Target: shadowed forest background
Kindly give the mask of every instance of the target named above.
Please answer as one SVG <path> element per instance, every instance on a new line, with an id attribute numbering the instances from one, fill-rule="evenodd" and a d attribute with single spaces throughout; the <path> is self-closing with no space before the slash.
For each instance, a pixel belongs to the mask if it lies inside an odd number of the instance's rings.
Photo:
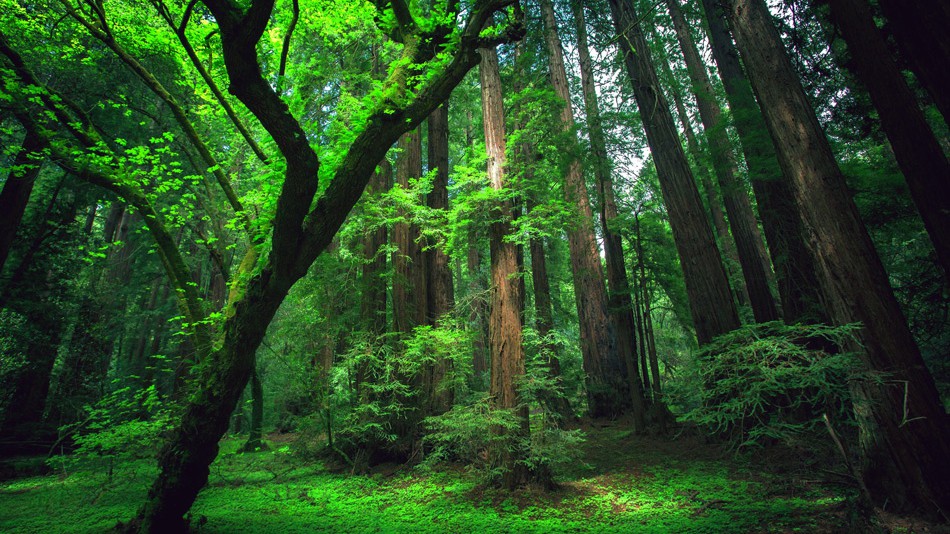
<path id="1" fill-rule="evenodd" d="M 940 532 L 950 528 L 950 285 L 950 5 L 938 0 L 81 0 L 0 1 L 0 530 L 13 532 Z"/>

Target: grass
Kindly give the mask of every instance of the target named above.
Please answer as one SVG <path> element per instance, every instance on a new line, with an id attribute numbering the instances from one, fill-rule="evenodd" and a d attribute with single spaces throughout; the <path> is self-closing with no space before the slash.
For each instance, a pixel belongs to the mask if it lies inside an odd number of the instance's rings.
<path id="1" fill-rule="evenodd" d="M 475 475 L 458 468 L 426 472 L 390 465 L 366 476 L 335 473 L 318 464 L 304 463 L 279 442 L 267 453 L 235 454 L 239 441 L 225 441 L 221 457 L 212 465 L 210 482 L 192 509 L 192 520 L 198 532 L 221 533 L 260 532 L 406 533 L 599 532 L 831 532 L 846 528 L 847 491 L 823 481 L 786 473 L 762 472 L 749 463 L 694 440 L 674 440 L 635 436 L 617 427 L 589 429 L 583 459 L 560 477 L 560 488 L 552 493 L 530 488 L 511 493 L 483 486 Z M 111 482 L 103 471 L 92 470 L 0 482 L 0 533 L 101 532 L 132 516 L 143 499 L 155 468 L 144 460 L 119 465 Z"/>

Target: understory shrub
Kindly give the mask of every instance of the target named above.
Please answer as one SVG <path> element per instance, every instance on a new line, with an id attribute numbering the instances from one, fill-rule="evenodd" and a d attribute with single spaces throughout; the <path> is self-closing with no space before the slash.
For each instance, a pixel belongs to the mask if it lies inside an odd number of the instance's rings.
<path id="1" fill-rule="evenodd" d="M 687 408 L 681 419 L 702 426 L 727 439 L 737 447 L 763 444 L 776 441 L 790 442 L 818 429 L 825 414 L 838 425 L 853 423 L 850 384 L 856 380 L 876 380 L 875 376 L 868 372 L 855 354 L 837 349 L 854 344 L 853 333 L 859 326 L 854 324 L 837 327 L 822 325 L 784 325 L 780 321 L 745 326 L 717 338 L 700 352 L 699 373 L 682 381 L 669 391 L 679 405 Z"/>

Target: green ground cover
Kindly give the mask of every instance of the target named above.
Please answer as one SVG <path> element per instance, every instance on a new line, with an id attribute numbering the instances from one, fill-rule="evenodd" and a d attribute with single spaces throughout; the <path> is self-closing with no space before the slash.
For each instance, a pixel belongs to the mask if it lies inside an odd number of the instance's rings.
<path id="1" fill-rule="evenodd" d="M 457 467 L 427 471 L 397 466 L 381 466 L 365 476 L 335 472 L 317 463 L 306 463 L 292 453 L 292 445 L 278 440 L 270 451 L 237 455 L 238 440 L 225 441 L 222 454 L 212 467 L 210 482 L 193 507 L 192 523 L 198 532 L 326 532 L 461 533 L 530 532 L 832 532 L 846 528 L 849 491 L 802 470 L 762 471 L 756 464 L 695 440 L 634 436 L 618 427 L 588 429 L 583 459 L 559 477 L 559 489 L 547 492 L 531 487 L 510 494 L 484 485 L 478 475 Z M 0 482 L 0 533 L 101 532 L 130 517 L 142 501 L 154 469 L 147 460 L 116 465 L 110 482 L 106 465 L 69 472 Z"/>

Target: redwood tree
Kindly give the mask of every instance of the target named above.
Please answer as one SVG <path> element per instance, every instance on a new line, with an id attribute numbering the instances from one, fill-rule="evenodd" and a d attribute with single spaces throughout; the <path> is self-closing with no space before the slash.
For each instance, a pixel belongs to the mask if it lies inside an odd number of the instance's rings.
<path id="1" fill-rule="evenodd" d="M 584 178 L 582 165 L 576 153 L 576 140 L 573 136 L 574 120 L 561 43 L 557 30 L 553 7 L 550 0 L 542 0 L 541 5 L 548 55 L 551 81 L 556 94 L 564 103 L 560 116 L 561 130 L 570 136 L 567 140 L 571 147 L 564 163 L 564 183 L 565 199 L 569 205 L 576 207 L 578 213 L 567 230 L 576 304 L 580 326 L 580 338 L 584 369 L 587 376 L 587 391 L 589 412 L 592 417 L 616 416 L 625 411 L 630 403 L 627 367 L 616 347 L 616 333 L 609 320 L 607 296 L 601 263 L 593 226 L 593 214 Z"/>
<path id="2" fill-rule="evenodd" d="M 830 146 L 797 77 L 764 0 L 730 0 L 727 12 L 737 43 L 778 154 L 780 165 L 801 212 L 803 237 L 816 264 L 820 296 L 832 321 L 837 324 L 862 323 L 855 347 L 869 370 L 882 373 L 884 383 L 855 383 L 856 411 L 861 431 L 860 442 L 863 455 L 862 478 L 876 504 L 903 511 L 924 511 L 934 515 L 950 508 L 950 427 L 937 391 L 890 286 L 887 274 L 861 221 Z"/>
<path id="3" fill-rule="evenodd" d="M 668 103 L 659 89 L 659 84 L 649 48 L 631 0 L 609 0 L 621 50 L 659 177 L 661 189 L 681 262 L 696 334 L 700 344 L 709 343 L 715 336 L 731 331 L 739 326 L 739 318 L 726 275 L 709 223 L 701 215 L 704 211 L 694 178 L 677 135 Z"/>

